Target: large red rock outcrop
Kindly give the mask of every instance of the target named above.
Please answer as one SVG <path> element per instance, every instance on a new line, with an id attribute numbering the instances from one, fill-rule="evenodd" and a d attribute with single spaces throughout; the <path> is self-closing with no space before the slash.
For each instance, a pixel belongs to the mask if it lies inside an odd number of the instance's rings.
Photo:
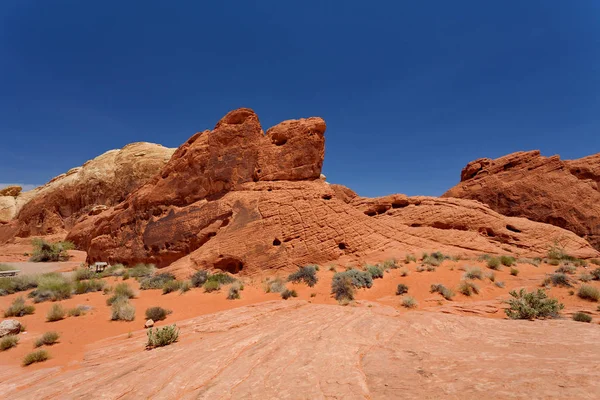
<path id="1" fill-rule="evenodd" d="M 321 264 L 340 259 L 352 260 L 437 250 L 455 254 L 504 253 L 532 256 L 545 254 L 553 238 L 562 238 L 570 254 L 580 257 L 599 256 L 586 242 L 572 233 L 559 228 L 522 219 L 505 217 L 476 202 L 456 199 L 414 198 L 398 195 L 375 199 L 362 198 L 343 186 L 331 185 L 319 179 L 323 160 L 325 122 L 319 118 L 286 121 L 270 129 L 264 135 L 256 115 L 249 108 L 231 111 L 210 131 L 198 133 L 180 147 L 158 175 L 119 204 L 98 215 L 85 215 L 67 236 L 88 253 L 89 261 L 105 260 L 124 263 L 151 262 L 185 277 L 196 269 L 216 269 L 254 274 L 264 270 L 288 269 L 311 263 Z"/>
<path id="2" fill-rule="evenodd" d="M 8 239 L 14 235 L 25 237 L 32 235 L 45 235 L 69 230 L 80 217 L 88 212 L 97 213 L 124 200 L 129 193 L 138 188 L 159 172 L 168 161 L 175 150 L 151 143 L 132 143 L 122 149 L 109 151 L 96 158 L 53 179 L 45 185 L 27 192 L 18 193 L 13 190 L 10 194 L 15 195 L 6 201 L 7 196 L 1 197 L 10 207 L 10 213 L 5 214 L 4 222 L 13 221 L 0 227 L 0 241 Z"/>
<path id="3" fill-rule="evenodd" d="M 589 241 L 596 249 L 600 249 L 600 154 L 594 155 L 576 160 L 563 161 L 557 156 L 547 157 L 541 156 L 539 151 L 530 151 L 511 154 L 494 160 L 486 158 L 479 159 L 471 162 L 461 172 L 461 182 L 442 196 L 477 200 L 486 204 L 499 213 L 509 216 L 521 216 L 529 219 L 554 225 L 571 231 Z"/>

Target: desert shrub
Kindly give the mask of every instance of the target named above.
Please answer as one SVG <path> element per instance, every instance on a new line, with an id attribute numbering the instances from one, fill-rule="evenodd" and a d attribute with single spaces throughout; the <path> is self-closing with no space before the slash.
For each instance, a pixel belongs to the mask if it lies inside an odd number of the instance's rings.
<path id="1" fill-rule="evenodd" d="M 600 280 L 600 268 L 597 268 L 591 271 L 591 275 L 593 280 Z"/>
<path id="2" fill-rule="evenodd" d="M 102 273 L 100 273 L 101 277 L 116 276 L 122 276 L 124 275 L 126 271 L 126 267 L 122 264 L 116 264 L 108 266 Z"/>
<path id="3" fill-rule="evenodd" d="M 519 274 L 519 270 L 516 268 L 511 268 L 510 273 L 513 276 L 517 276 Z"/>
<path id="4" fill-rule="evenodd" d="M 544 285 L 549 285 L 565 287 L 572 287 L 571 281 L 570 279 L 566 274 L 562 273 L 555 273 L 549 275 L 544 279 L 543 284 Z"/>
<path id="5" fill-rule="evenodd" d="M 408 276 L 409 274 L 409 270 L 406 268 L 402 268 L 400 271 L 400 275 L 403 277 Z"/>
<path id="6" fill-rule="evenodd" d="M 382 269 L 377 266 L 369 265 L 368 267 L 367 265 L 366 272 L 374 279 L 383 278 L 384 273 Z"/>
<path id="7" fill-rule="evenodd" d="M 592 280 L 593 280 L 593 276 L 591 274 L 587 273 L 581 273 L 579 277 L 579 280 L 582 282 L 588 282 Z"/>
<path id="8" fill-rule="evenodd" d="M 86 312 L 89 308 L 86 306 L 78 306 L 74 308 L 68 310 L 68 315 L 73 317 L 77 317 L 83 315 L 85 315 Z"/>
<path id="9" fill-rule="evenodd" d="M 35 347 L 40 347 L 46 345 L 46 346 L 50 346 L 56 343 L 58 340 L 60 336 L 57 332 L 53 331 L 48 331 L 50 332 L 46 332 L 40 337 L 35 341 Z"/>
<path id="10" fill-rule="evenodd" d="M 151 319 L 156 322 L 156 321 L 160 321 L 166 319 L 167 315 L 171 314 L 171 311 L 163 308 L 161 307 L 155 306 L 157 307 L 152 307 L 148 308 L 145 312 L 145 315 L 146 319 Z"/>
<path id="11" fill-rule="evenodd" d="M 57 301 L 67 299 L 71 297 L 72 289 L 72 284 L 66 277 L 59 273 L 48 273 L 41 275 L 38 279 L 38 284 L 36 289 L 29 294 L 29 296 L 34 298 L 34 302 L 37 303 L 45 301 Z"/>
<path id="12" fill-rule="evenodd" d="M 47 321 L 52 322 L 64 319 L 66 314 L 66 313 L 62 305 L 57 303 L 52 305 L 47 314 Z"/>
<path id="13" fill-rule="evenodd" d="M 32 275 L 22 275 L 13 277 L 0 278 L 0 296 L 4 296 L 15 293 L 32 289 L 37 287 L 39 277 Z"/>
<path id="14" fill-rule="evenodd" d="M 481 269 L 477 267 L 472 267 L 474 268 L 467 268 L 467 269 L 464 275 L 464 278 L 469 279 L 477 279 L 482 280 L 483 276 Z"/>
<path id="15" fill-rule="evenodd" d="M 444 260 L 450 258 L 439 251 L 428 254 L 426 253 L 423 254 L 422 262 L 425 264 L 432 266 L 437 266 L 441 265 Z"/>
<path id="16" fill-rule="evenodd" d="M 422 265 L 418 265 L 415 269 L 416 272 L 422 272 L 426 270 L 424 266 Z"/>
<path id="17" fill-rule="evenodd" d="M 49 354 L 44 350 L 37 350 L 26 355 L 23 360 L 23 366 L 27 366 L 31 364 L 45 361 L 49 358 Z"/>
<path id="18" fill-rule="evenodd" d="M 331 292 L 334 296 L 337 301 L 349 301 L 354 299 L 354 288 L 351 277 L 347 275 L 338 275 L 344 273 L 337 273 L 338 277 L 338 278 L 332 280 L 331 288 Z"/>
<path id="19" fill-rule="evenodd" d="M 572 296 L 575 294 L 575 291 L 573 290 L 569 290 L 568 293 L 571 297 Z"/>
<path id="20" fill-rule="evenodd" d="M 416 308 L 418 304 L 416 300 L 412 297 L 410 296 L 406 296 L 402 298 L 401 305 L 406 308 Z"/>
<path id="21" fill-rule="evenodd" d="M 179 289 L 180 293 L 181 294 L 182 294 L 191 290 L 191 282 L 189 281 L 182 281 Z"/>
<path id="22" fill-rule="evenodd" d="M 113 289 L 113 294 L 107 301 L 107 305 L 111 305 L 117 301 L 121 299 L 127 300 L 136 296 L 132 288 L 126 283 L 123 282 L 116 285 Z"/>
<path id="23" fill-rule="evenodd" d="M 442 295 L 446 300 L 450 300 L 455 296 L 454 292 L 450 289 L 441 284 L 432 284 L 430 288 L 430 292 L 433 293 L 438 293 Z"/>
<path id="24" fill-rule="evenodd" d="M 495 283 L 494 281 L 495 286 L 499 287 L 500 288 L 504 288 L 505 285 L 504 282 L 500 281 L 496 281 Z"/>
<path id="25" fill-rule="evenodd" d="M 479 288 L 474 282 L 466 281 L 461 281 L 458 287 L 458 291 L 466 296 L 470 296 L 473 294 L 479 294 Z"/>
<path id="26" fill-rule="evenodd" d="M 208 278 L 208 272 L 204 270 L 199 270 L 192 275 L 190 279 L 191 279 L 191 283 L 193 287 L 202 287 L 207 280 Z"/>
<path id="27" fill-rule="evenodd" d="M 575 274 L 577 270 L 577 269 L 574 265 L 570 264 L 562 264 L 560 267 L 555 270 L 556 273 Z"/>
<path id="28" fill-rule="evenodd" d="M 38 238 L 34 238 L 32 242 L 34 249 L 33 253 L 30 259 L 33 262 L 48 262 L 67 261 L 69 258 L 67 251 L 75 248 L 72 242 L 66 242 L 50 243 Z"/>
<path id="29" fill-rule="evenodd" d="M 415 262 L 417 261 L 416 257 L 412 254 L 407 254 L 405 257 L 404 262 L 405 264 L 409 264 L 411 262 Z"/>
<path id="30" fill-rule="evenodd" d="M 163 273 L 140 279 L 140 290 L 158 289 L 162 289 L 166 283 L 175 280 L 175 276 L 170 273 Z"/>
<path id="31" fill-rule="evenodd" d="M 207 280 L 207 282 L 217 282 L 222 285 L 225 285 L 230 284 L 236 281 L 236 279 L 230 275 L 226 273 L 220 272 L 214 274 L 210 274 Z"/>
<path id="32" fill-rule="evenodd" d="M 490 257 L 487 261 L 487 267 L 493 270 L 499 270 L 501 266 L 501 263 L 499 258 L 494 257 Z"/>
<path id="33" fill-rule="evenodd" d="M 302 282 L 306 283 L 309 287 L 313 287 L 317 283 L 318 279 L 316 275 L 316 269 L 314 265 L 307 266 L 301 267 L 297 271 L 289 275 L 288 280 L 289 282 L 298 283 Z"/>
<path id="34" fill-rule="evenodd" d="M 583 312 L 577 312 L 573 314 L 572 319 L 575 321 L 580 322 L 591 323 L 592 319 L 592 316 Z"/>
<path id="35" fill-rule="evenodd" d="M 492 272 L 487 275 L 488 279 L 492 282 L 495 282 L 496 278 L 495 274 Z"/>
<path id="36" fill-rule="evenodd" d="M 560 260 L 553 259 L 550 259 L 546 260 L 548 264 L 555 266 L 557 266 L 561 264 Z"/>
<path id="37" fill-rule="evenodd" d="M 398 261 L 394 258 L 393 258 L 385 260 L 382 264 L 382 266 L 384 270 L 392 269 L 396 269 L 400 266 L 398 266 Z"/>
<path id="38" fill-rule="evenodd" d="M 164 295 L 181 289 L 183 283 L 184 282 L 175 280 L 172 280 L 167 282 L 163 285 L 162 291 Z"/>
<path id="39" fill-rule="evenodd" d="M 240 291 L 242 290 L 242 286 L 239 282 L 235 282 L 230 286 L 228 294 L 227 299 L 231 300 L 236 299 L 240 299 Z"/>
<path id="40" fill-rule="evenodd" d="M 426 267 L 426 271 L 431 272 L 436 271 L 436 267 L 432 265 L 427 265 Z"/>
<path id="41" fill-rule="evenodd" d="M 408 292 L 408 286 L 404 284 L 398 284 L 397 286 L 396 295 L 400 295 L 404 294 Z"/>
<path id="42" fill-rule="evenodd" d="M 130 275 L 128 271 L 125 271 L 122 276 L 123 281 L 124 280 L 128 280 L 130 277 Z"/>
<path id="43" fill-rule="evenodd" d="M 344 277 L 349 277 L 353 286 L 357 288 L 361 288 L 365 287 L 368 288 L 372 287 L 373 281 L 371 275 L 367 272 L 361 271 L 354 269 L 350 269 L 346 271 L 336 273 L 333 277 L 333 281 L 337 279 L 341 279 Z"/>
<path id="44" fill-rule="evenodd" d="M 577 295 L 581 298 L 586 300 L 595 301 L 595 302 L 600 301 L 600 290 L 591 285 L 587 284 L 583 284 L 579 289 Z"/>
<path id="45" fill-rule="evenodd" d="M 144 278 L 152 276 L 155 270 L 155 266 L 152 264 L 146 264 L 140 263 L 129 269 L 125 271 L 124 274 L 127 273 L 130 277 L 137 278 Z"/>
<path id="46" fill-rule="evenodd" d="M 20 339 L 17 335 L 13 334 L 10 334 L 5 336 L 0 339 L 0 351 L 5 351 L 16 346 L 18 343 Z M 23 330 L 20 331 L 23 332 Z"/>
<path id="47" fill-rule="evenodd" d="M 540 289 L 533 292 L 528 292 L 522 288 L 519 292 L 513 291 L 508 292 L 512 298 L 507 301 L 509 307 L 505 309 L 506 315 L 512 319 L 528 319 L 555 318 L 559 316 L 560 311 L 564 308 L 563 304 L 559 303 L 557 299 L 549 298 L 544 290 Z"/>
<path id="48" fill-rule="evenodd" d="M 21 317 L 25 315 L 29 315 L 35 313 L 35 307 L 32 305 L 26 305 L 24 297 L 17 297 L 12 303 L 4 312 L 4 317 Z"/>
<path id="49" fill-rule="evenodd" d="M 516 261 L 514 257 L 510 256 L 502 255 L 504 256 L 500 256 L 499 260 L 502 265 L 507 266 L 509 267 L 513 265 Z"/>
<path id="50" fill-rule="evenodd" d="M 73 275 L 73 279 L 76 281 L 80 281 L 95 278 L 96 276 L 96 272 L 89 268 L 85 267 L 81 267 L 77 269 L 76 269 Z"/>
<path id="51" fill-rule="evenodd" d="M 265 288 L 265 292 L 268 293 L 280 293 L 286 289 L 285 284 L 283 280 L 279 278 L 275 278 L 275 279 L 266 282 Z"/>
<path id="52" fill-rule="evenodd" d="M 135 316 L 135 307 L 131 304 L 127 298 L 123 297 L 119 297 L 112 303 L 111 310 L 111 320 L 119 320 L 130 321 L 134 320 Z"/>
<path id="53" fill-rule="evenodd" d="M 83 280 L 75 282 L 74 287 L 74 294 L 83 294 L 93 292 L 102 291 L 105 286 L 105 281 L 98 279 L 93 279 L 89 280 Z"/>
<path id="54" fill-rule="evenodd" d="M 291 297 L 297 297 L 297 292 L 294 290 L 285 289 L 281 294 L 282 299 L 286 300 Z"/>
<path id="55" fill-rule="evenodd" d="M 154 329 L 149 328 L 147 332 L 148 339 L 146 347 L 149 349 L 157 347 L 161 347 L 169 345 L 177 341 L 179 336 L 179 330 L 174 323 L 173 325 L 163 327 Z"/>
<path id="56" fill-rule="evenodd" d="M 600 266 L 600 260 L 598 259 L 592 259 L 589 261 L 593 264 L 598 265 Z"/>
<path id="57" fill-rule="evenodd" d="M 204 285 L 204 291 L 208 293 L 219 290 L 221 286 L 221 285 L 218 281 L 214 280 L 208 280 Z"/>
<path id="58" fill-rule="evenodd" d="M 16 335 L 8 335 L 3 337 L 0 341 L 0 351 L 5 351 L 17 345 L 19 341 L 19 337 Z"/>

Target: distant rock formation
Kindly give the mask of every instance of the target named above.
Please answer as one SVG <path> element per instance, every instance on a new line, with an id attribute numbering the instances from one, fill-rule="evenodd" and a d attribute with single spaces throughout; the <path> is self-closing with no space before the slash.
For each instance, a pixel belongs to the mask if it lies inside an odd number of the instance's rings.
<path id="1" fill-rule="evenodd" d="M 600 251 L 600 153 L 582 159 L 562 161 L 559 156 L 545 157 L 541 156 L 539 151 L 514 153 L 497 159 L 482 158 L 471 162 L 462 170 L 460 183 L 442 196 L 476 200 L 486 204 L 496 211 L 504 215 L 525 217 L 531 220 L 551 224 L 569 230 L 584 238 Z"/>
<path id="2" fill-rule="evenodd" d="M 599 255 L 586 241 L 563 229 L 518 218 L 505 217 L 476 202 L 457 199 L 443 199 L 397 195 L 374 199 L 361 198 L 348 188 L 329 184 L 322 179 L 321 172 L 324 156 L 325 121 L 319 118 L 284 121 L 264 133 L 257 116 L 251 109 L 239 109 L 229 113 L 219 121 L 213 130 L 197 133 L 179 148 L 159 173 L 121 202 L 96 215 L 84 214 L 66 237 L 88 252 L 89 262 L 102 260 L 127 263 L 151 262 L 184 278 L 197 269 L 219 269 L 234 273 L 254 274 L 266 270 L 286 270 L 311 263 L 321 264 L 340 259 L 350 260 L 438 250 L 454 254 L 512 254 L 528 256 L 544 255 L 555 238 L 562 238 L 569 253 L 579 257 L 594 257 Z"/>

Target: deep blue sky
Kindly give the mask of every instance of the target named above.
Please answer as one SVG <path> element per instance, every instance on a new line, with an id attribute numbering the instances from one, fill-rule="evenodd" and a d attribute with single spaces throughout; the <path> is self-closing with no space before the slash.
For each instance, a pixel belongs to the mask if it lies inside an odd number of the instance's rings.
<path id="1" fill-rule="evenodd" d="M 251 107 L 259 114 L 264 130 L 282 120 L 319 115 L 327 120 L 325 173 L 330 182 L 345 184 L 361 194 L 371 196 L 392 193 L 439 195 L 458 181 L 462 167 L 473 158 L 499 156 L 518 150 L 540 149 L 544 155 L 560 154 L 564 158 L 576 158 L 600 151 L 600 0 L 432 1 L 206 1 L 56 1 L 1 0 L 0 11 L 0 181 L 39 184 L 110 149 L 136 141 L 151 141 L 175 148 L 195 132 L 213 127 L 220 117 L 233 108 Z"/>

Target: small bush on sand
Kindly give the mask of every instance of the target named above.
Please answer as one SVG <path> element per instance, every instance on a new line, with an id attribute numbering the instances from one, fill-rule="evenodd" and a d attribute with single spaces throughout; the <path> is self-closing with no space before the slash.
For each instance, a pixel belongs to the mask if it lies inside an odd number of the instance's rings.
<path id="1" fill-rule="evenodd" d="M 113 289 L 113 294 L 107 301 L 107 305 L 111 305 L 120 299 L 125 299 L 127 300 L 136 296 L 132 288 L 126 283 L 123 282 L 116 285 Z"/>
<path id="2" fill-rule="evenodd" d="M 376 266 L 370 265 L 366 267 L 366 272 L 374 279 L 376 279 L 383 278 L 384 274 L 383 270 L 380 267 Z"/>
<path id="3" fill-rule="evenodd" d="M 165 283 L 162 289 L 162 294 L 166 294 L 180 290 L 182 286 L 183 282 L 175 280 L 172 280 Z"/>
<path id="4" fill-rule="evenodd" d="M 126 273 L 127 269 L 126 268 L 123 264 L 115 264 L 107 267 L 100 275 L 101 277 L 116 276 L 114 277 L 122 276 Z"/>
<path id="5" fill-rule="evenodd" d="M 236 279 L 230 275 L 226 273 L 220 272 L 214 274 L 210 274 L 207 280 L 207 282 L 217 282 L 222 285 L 225 285 L 230 284 L 236 281 Z"/>
<path id="6" fill-rule="evenodd" d="M 135 317 L 135 307 L 131 304 L 127 298 L 122 297 L 118 297 L 115 302 L 112 303 L 111 310 L 111 320 L 133 321 Z"/>
<path id="7" fill-rule="evenodd" d="M 69 257 L 67 251 L 75 248 L 72 242 L 67 242 L 49 243 L 42 239 L 36 238 L 32 240 L 32 242 L 34 249 L 33 253 L 30 259 L 33 262 L 49 262 L 68 261 Z"/>
<path id="8" fill-rule="evenodd" d="M 510 256 L 502 255 L 504 256 L 500 256 L 499 260 L 502 265 L 509 267 L 515 264 L 516 262 L 515 258 L 511 256 Z"/>
<path id="9" fill-rule="evenodd" d="M 473 294 L 479 294 L 479 288 L 474 282 L 466 281 L 461 281 L 461 282 L 458 287 L 458 291 L 461 293 L 466 296 L 470 296 Z"/>
<path id="10" fill-rule="evenodd" d="M 548 275 L 544 280 L 543 283 L 544 286 L 550 285 L 554 286 L 567 287 L 572 287 L 571 281 L 570 279 L 566 274 L 562 273 L 556 273 Z"/>
<path id="11" fill-rule="evenodd" d="M 207 280 L 208 278 L 208 272 L 204 270 L 200 270 L 196 272 L 190 277 L 192 286 L 197 288 L 202 287 Z"/>
<path id="12" fill-rule="evenodd" d="M 72 285 L 69 279 L 59 273 L 50 273 L 39 276 L 38 285 L 36 289 L 29 294 L 29 296 L 34 298 L 34 302 L 37 303 L 45 301 L 57 301 L 70 298 L 72 293 Z"/>
<path id="13" fill-rule="evenodd" d="M 280 293 L 284 291 L 285 289 L 285 282 L 280 278 L 276 278 L 272 280 L 265 283 L 265 293 Z"/>
<path id="14" fill-rule="evenodd" d="M 15 299 L 12 303 L 4 312 L 4 317 L 21 317 L 25 315 L 29 315 L 35 313 L 35 307 L 32 305 L 26 305 L 24 298 L 20 296 Z"/>
<path id="15" fill-rule="evenodd" d="M 591 271 L 592 279 L 595 280 L 600 280 L 600 268 L 597 268 Z"/>
<path id="16" fill-rule="evenodd" d="M 600 301 L 600 290 L 591 285 L 587 284 L 582 284 L 578 291 L 577 295 L 581 298 L 587 300 L 593 301 L 596 302 Z"/>
<path id="17" fill-rule="evenodd" d="M 89 268 L 85 267 L 81 267 L 77 269 L 76 269 L 73 274 L 73 278 L 75 281 L 79 281 L 91 279 L 96 277 L 96 272 Z"/>
<path id="18" fill-rule="evenodd" d="M 493 272 L 489 272 L 491 273 L 487 274 L 487 277 L 491 282 L 495 282 L 496 278 L 495 274 Z"/>
<path id="19" fill-rule="evenodd" d="M 35 343 L 35 347 L 40 347 L 46 345 L 46 346 L 50 346 L 58 342 L 58 340 L 60 336 L 57 332 L 53 331 L 48 331 L 50 332 L 45 332 L 42 336 L 36 339 Z"/>
<path id="20" fill-rule="evenodd" d="M 432 284 L 430 288 L 430 292 L 433 293 L 438 293 L 442 295 L 446 300 L 450 300 L 455 296 L 454 292 L 450 289 L 441 284 Z"/>
<path id="21" fill-rule="evenodd" d="M 415 256 L 416 255 L 411 254 L 407 254 L 405 257 L 404 262 L 406 264 L 408 264 L 412 262 L 416 262 L 417 260 Z"/>
<path id="22" fill-rule="evenodd" d="M 179 330 L 174 323 L 173 325 L 163 327 L 154 329 L 149 328 L 147 332 L 148 339 L 146 347 L 149 349 L 166 346 L 171 344 L 177 341 L 179 336 Z"/>
<path id="23" fill-rule="evenodd" d="M 294 290 L 285 289 L 281 294 L 282 299 L 286 300 L 291 297 L 297 297 L 297 292 Z"/>
<path id="24" fill-rule="evenodd" d="M 19 337 L 16 335 L 8 335 L 3 337 L 0 341 L 0 351 L 5 351 L 17 345 L 19 341 Z"/>
<path id="25" fill-rule="evenodd" d="M 39 276 L 29 275 L 22 275 L 20 276 L 1 278 L 0 281 L 0 296 L 4 296 L 19 292 L 37 288 Z"/>
<path id="26" fill-rule="evenodd" d="M 155 270 L 155 266 L 152 264 L 147 264 L 139 263 L 134 266 L 126 271 L 129 276 L 135 278 L 143 278 L 150 277 L 154 274 Z"/>
<path id="27" fill-rule="evenodd" d="M 528 292 L 522 288 L 519 292 L 513 291 L 508 292 L 512 298 L 507 301 L 509 307 L 505 309 L 506 315 L 512 319 L 534 319 L 555 318 L 559 316 L 560 311 L 564 308 L 563 304 L 559 303 L 557 299 L 549 298 L 544 290 L 540 289 L 533 292 Z"/>
<path id="28" fill-rule="evenodd" d="M 516 276 L 518 275 L 520 271 L 516 268 L 511 268 L 510 273 L 512 276 Z"/>
<path id="29" fill-rule="evenodd" d="M 205 282 L 204 286 L 204 291 L 208 293 L 215 291 L 217 291 L 220 289 L 221 285 L 218 281 L 214 280 L 213 281 L 209 281 Z"/>
<path id="30" fill-rule="evenodd" d="M 47 314 L 47 321 L 52 322 L 61 320 L 65 318 L 66 313 L 62 305 L 57 303 L 58 304 L 53 304 L 50 308 Z"/>
<path id="31" fill-rule="evenodd" d="M 352 279 L 347 275 L 341 275 L 335 274 L 339 277 L 332 280 L 331 288 L 331 292 L 334 296 L 337 301 L 350 301 L 354 299 L 354 287 L 352 283 Z"/>
<path id="32" fill-rule="evenodd" d="M 441 265 L 443 261 L 450 258 L 450 257 L 445 255 L 438 251 L 429 254 L 425 253 L 423 254 L 422 263 L 428 265 L 433 266 L 437 266 Z"/>
<path id="33" fill-rule="evenodd" d="M 417 301 L 412 297 L 410 296 L 406 296 L 402 298 L 401 305 L 406 308 L 416 308 L 418 305 Z"/>
<path id="34" fill-rule="evenodd" d="M 179 290 L 180 294 L 182 294 L 187 292 L 192 289 L 190 288 L 192 287 L 191 282 L 186 280 L 187 281 L 182 281 Z"/>
<path id="35" fill-rule="evenodd" d="M 368 272 L 356 270 L 357 269 L 350 269 L 343 272 L 339 272 L 334 274 L 332 282 L 338 279 L 342 279 L 344 277 L 349 277 L 353 286 L 356 288 L 365 288 L 363 287 L 370 288 L 373 284 L 373 280 L 371 276 Z"/>
<path id="36" fill-rule="evenodd" d="M 317 283 L 318 279 L 316 273 L 316 269 L 314 265 L 307 266 L 301 267 L 296 272 L 289 275 L 288 280 L 289 282 L 298 283 L 302 282 L 306 283 L 309 287 L 313 287 Z"/>
<path id="37" fill-rule="evenodd" d="M 74 308 L 68 310 L 68 315 L 72 317 L 78 317 L 84 315 L 89 308 L 86 306 L 78 306 Z"/>
<path id="38" fill-rule="evenodd" d="M 402 268 L 400 271 L 400 276 L 404 277 L 409 275 L 410 271 L 409 272 L 408 268 Z"/>
<path id="39" fill-rule="evenodd" d="M 27 366 L 31 364 L 45 361 L 49 358 L 49 354 L 44 350 L 38 350 L 28 354 L 24 357 L 23 364 L 23 366 Z"/>
<path id="40" fill-rule="evenodd" d="M 82 294 L 100 291 L 104 289 L 105 285 L 105 281 L 98 279 L 93 279 L 89 280 L 83 280 L 75 282 L 74 287 L 74 294 Z"/>
<path id="41" fill-rule="evenodd" d="M 156 306 L 158 307 L 151 307 L 149 308 L 145 311 L 145 315 L 146 319 L 151 319 L 156 322 L 156 321 L 160 321 L 166 319 L 167 315 L 171 314 L 172 312 L 173 311 L 169 310 Z"/>
<path id="42" fill-rule="evenodd" d="M 560 267 L 555 270 L 556 273 L 575 274 L 577 270 L 576 266 L 575 266 L 571 264 L 562 264 Z"/>
<path id="43" fill-rule="evenodd" d="M 384 270 L 392 269 L 396 269 L 400 266 L 398 266 L 398 261 L 394 258 L 386 260 L 381 264 Z"/>
<path id="44" fill-rule="evenodd" d="M 500 259 L 499 259 L 495 257 L 490 257 L 487 261 L 487 267 L 493 270 L 498 270 L 501 268 L 501 264 Z"/>
<path id="45" fill-rule="evenodd" d="M 404 284 L 398 284 L 397 286 L 396 295 L 402 295 L 408 292 L 408 286 Z"/>
<path id="46" fill-rule="evenodd" d="M 575 321 L 580 322 L 591 323 L 592 321 L 592 316 L 583 312 L 577 312 L 573 314 L 572 319 Z"/>
<path id="47" fill-rule="evenodd" d="M 477 279 L 482 280 L 483 276 L 481 269 L 477 267 L 472 267 L 474 268 L 467 268 L 466 273 L 465 271 L 464 278 L 467 279 Z"/>
<path id="48" fill-rule="evenodd" d="M 232 300 L 236 299 L 240 299 L 240 293 L 243 287 L 240 282 L 235 282 L 230 286 L 228 294 L 227 299 Z"/>
<path id="49" fill-rule="evenodd" d="M 140 290 L 158 289 L 162 289 L 166 283 L 175 280 L 175 276 L 170 273 L 163 273 L 140 279 Z"/>

